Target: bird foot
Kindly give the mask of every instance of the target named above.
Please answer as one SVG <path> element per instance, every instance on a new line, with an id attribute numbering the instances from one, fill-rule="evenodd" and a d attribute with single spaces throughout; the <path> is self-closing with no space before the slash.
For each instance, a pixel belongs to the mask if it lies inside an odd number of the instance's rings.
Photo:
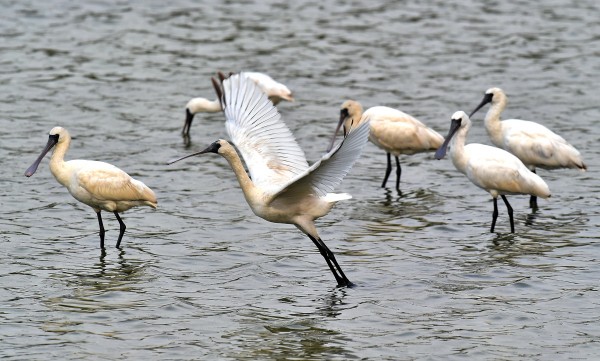
<path id="1" fill-rule="evenodd" d="M 350 288 L 354 288 L 356 285 L 348 280 L 338 280 L 338 284 L 337 287 L 343 287 Z"/>

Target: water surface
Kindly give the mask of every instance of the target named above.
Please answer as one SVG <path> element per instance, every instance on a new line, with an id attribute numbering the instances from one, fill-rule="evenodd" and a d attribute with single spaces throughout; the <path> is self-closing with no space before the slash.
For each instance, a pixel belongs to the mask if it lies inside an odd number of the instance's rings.
<path id="1" fill-rule="evenodd" d="M 237 360 L 596 359 L 600 354 L 600 321 L 598 285 L 600 274 L 598 175 L 600 40 L 599 4 L 595 1 L 498 2 L 438 1 L 201 2 L 180 0 L 167 3 L 156 1 L 96 1 L 92 3 L 5 1 L 0 16 L 0 161 L 3 171 L 0 177 L 0 356 L 8 360 L 154 359 L 175 360 L 210 359 Z M 357 288 L 339 289 L 313 244 L 292 226 L 268 223 L 252 215 L 224 159 L 211 154 L 167 167 L 165 160 L 203 148 L 218 138 L 226 138 L 222 114 L 196 116 L 188 147 L 180 137 L 185 104 L 191 96 L 214 97 L 209 78 L 217 71 L 265 71 L 295 90 L 296 103 L 283 103 L 278 107 L 312 163 L 323 153 L 337 120 L 339 104 L 351 97 L 366 106 L 387 105 L 410 113 L 445 135 L 455 110 L 472 111 L 488 87 L 501 86 L 510 98 L 505 115 L 539 121 L 565 137 L 582 152 L 590 171 L 539 171 L 554 194 L 533 213 L 526 197 L 509 197 L 515 211 L 516 233 L 511 235 L 503 203 L 495 233 L 489 233 L 492 205 L 490 197 L 454 169 L 449 159 L 435 161 L 430 153 L 403 158 L 402 193 L 379 187 L 385 168 L 385 155 L 371 143 L 339 189 L 355 196 L 318 221 L 319 231 Z M 58 124 L 67 128 L 74 138 L 68 157 L 99 160 L 113 163 L 156 190 L 160 209 L 137 208 L 123 215 L 128 228 L 121 251 L 113 248 L 119 225 L 111 214 L 104 215 L 108 247 L 104 256 L 99 252 L 96 216 L 90 208 L 75 201 L 50 175 L 47 158 L 33 178 L 22 174 L 40 152 L 50 129 Z M 468 141 L 490 144 L 478 113 Z"/>

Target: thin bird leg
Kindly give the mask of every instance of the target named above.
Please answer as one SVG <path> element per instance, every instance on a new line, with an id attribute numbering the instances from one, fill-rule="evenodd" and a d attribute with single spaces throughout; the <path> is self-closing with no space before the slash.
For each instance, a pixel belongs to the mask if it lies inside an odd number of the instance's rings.
<path id="1" fill-rule="evenodd" d="M 505 195 L 501 195 L 502 198 L 507 208 L 509 216 L 511 229 L 511 233 L 514 233 L 514 224 L 513 213 L 513 209 L 509 203 Z"/>
<path id="2" fill-rule="evenodd" d="M 321 255 L 323 256 L 327 263 L 330 269 L 339 285 L 344 285 L 344 281 L 343 278 L 338 275 L 328 256 L 326 251 L 322 247 L 321 245 L 322 241 L 320 242 L 316 239 L 309 235 L 309 237 L 317 247 Z"/>
<path id="3" fill-rule="evenodd" d="M 119 248 L 121 241 L 126 229 L 126 226 L 119 215 L 115 210 L 114 212 L 113 212 L 117 219 L 120 225 L 120 231 L 117 243 L 116 244 L 116 248 Z"/>
<path id="4" fill-rule="evenodd" d="M 533 195 L 531 195 L 529 205 L 530 203 L 530 208 L 534 209 L 532 210 L 537 210 L 538 207 L 537 202 L 537 196 Z M 534 173 L 536 173 L 536 170 L 534 169 L 531 171 Z"/>
<path id="5" fill-rule="evenodd" d="M 390 175 L 392 166 L 391 165 L 391 154 L 389 153 L 387 153 L 387 167 L 385 176 L 381 187 L 384 188 L 387 182 L 389 175 Z"/>
<path id="6" fill-rule="evenodd" d="M 401 170 L 401 166 L 399 160 L 399 159 L 396 155 L 395 157 L 397 169 L 396 172 L 397 177 L 396 184 L 396 188 L 399 192 L 400 190 L 399 186 L 400 184 Z"/>
<path id="7" fill-rule="evenodd" d="M 100 245 L 100 249 L 104 249 L 104 241 L 105 231 L 102 220 L 100 211 L 97 212 L 97 217 L 99 224 Z"/>
<path id="8" fill-rule="evenodd" d="M 350 281 L 348 279 L 345 275 L 337 261 L 334 254 L 319 237 L 318 241 L 322 246 L 324 248 L 327 255 L 330 260 L 332 261 L 343 280 L 344 282 L 344 286 L 348 287 L 352 287 L 353 283 Z"/>
<path id="9" fill-rule="evenodd" d="M 497 199 L 495 196 L 493 199 L 494 210 L 493 213 L 493 218 L 491 226 L 491 231 L 489 232 L 493 233 L 498 215 Z"/>
<path id="10" fill-rule="evenodd" d="M 532 210 L 536 210 L 538 209 L 537 200 L 537 196 L 533 196 L 533 194 L 530 198 L 530 208 L 534 209 Z"/>

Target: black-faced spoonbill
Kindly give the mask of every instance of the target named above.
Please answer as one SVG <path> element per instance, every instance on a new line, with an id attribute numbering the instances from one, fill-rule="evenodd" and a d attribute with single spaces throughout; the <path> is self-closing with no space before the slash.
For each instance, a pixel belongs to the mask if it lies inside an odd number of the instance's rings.
<path id="1" fill-rule="evenodd" d="M 203 151 L 170 161 L 169 164 L 191 156 L 212 152 L 223 156 L 228 162 L 235 174 L 248 204 L 256 215 L 270 222 L 293 224 L 314 242 L 340 286 L 352 286 L 337 261 L 333 253 L 325 244 L 319 235 L 314 223 L 315 219 L 325 216 L 338 201 L 350 199 L 351 195 L 331 193 L 349 171 L 361 152 L 368 139 L 369 129 L 368 121 L 352 129 L 341 143 L 310 167 L 302 150 L 285 124 L 281 119 L 278 111 L 254 82 L 242 73 L 233 75 L 226 79 L 221 76 L 221 84 L 212 79 L 225 112 L 227 132 L 241 154 L 250 172 L 250 178 L 246 172 L 239 155 L 231 144 L 224 140 L 218 140 Z"/>
<path id="2" fill-rule="evenodd" d="M 245 72 L 246 76 L 253 80 L 269 98 L 275 106 L 282 100 L 293 102 L 294 100 L 293 95 L 289 88 L 283 84 L 276 81 L 266 74 L 258 72 Z M 202 112 L 212 113 L 221 111 L 221 107 L 219 99 L 212 101 L 201 97 L 193 98 L 186 104 L 186 114 L 185 123 L 181 133 L 186 137 L 189 137 L 190 128 L 195 115 Z"/>
<path id="3" fill-rule="evenodd" d="M 535 173 L 536 168 L 550 169 L 567 168 L 575 168 L 585 172 L 588 167 L 584 164 L 579 151 L 570 144 L 563 138 L 542 125 L 535 122 L 517 119 L 500 120 L 500 116 L 507 104 L 507 97 L 501 88 L 491 88 L 486 91 L 482 101 L 471 113 L 470 118 L 486 104 L 492 103 L 485 117 L 485 128 L 493 144 L 508 151 L 518 157 L 529 169 Z M 533 194 L 530 199 L 531 208 L 537 208 L 537 197 Z"/>
<path id="4" fill-rule="evenodd" d="M 352 100 L 346 100 L 341 107 L 339 121 L 329 147 L 332 148 L 339 129 L 343 126 L 344 134 L 351 124 L 360 124 L 366 119 L 370 119 L 370 131 L 369 140 L 387 153 L 387 166 L 385 175 L 381 187 L 385 187 L 392 168 L 391 157 L 393 153 L 396 163 L 396 189 L 399 190 L 401 168 L 398 156 L 402 154 L 408 155 L 430 151 L 434 151 L 440 147 L 444 139 L 441 135 L 415 118 L 399 110 L 383 106 L 372 107 L 363 113 L 363 108 L 359 102 Z"/>
<path id="5" fill-rule="evenodd" d="M 514 233 L 513 211 L 505 195 L 513 194 L 528 194 L 546 198 L 551 195 L 547 184 L 537 175 L 529 170 L 517 157 L 506 151 L 495 147 L 474 143 L 465 145 L 466 136 L 471 126 L 471 122 L 467 114 L 462 111 L 457 111 L 452 117 L 450 129 L 444 143 L 436 152 L 435 158 L 440 159 L 445 156 L 448 145 L 450 145 L 450 156 L 455 167 L 466 176 L 472 183 L 492 194 L 494 208 L 491 229 L 493 233 L 498 213 L 497 198 L 500 194 L 507 207 L 510 221 L 511 232 Z"/>
<path id="6" fill-rule="evenodd" d="M 113 212 L 120 225 L 120 231 L 116 247 L 119 248 L 126 227 L 118 213 L 123 212 L 135 206 L 145 205 L 153 208 L 157 208 L 157 201 L 154 192 L 142 182 L 134 179 L 120 169 L 108 163 L 86 160 L 76 160 L 64 161 L 64 157 L 69 147 L 71 138 L 67 130 L 61 127 L 55 127 L 50 131 L 48 141 L 46 146 L 35 162 L 26 170 L 25 174 L 28 178 L 35 173 L 41 161 L 48 152 L 55 146 L 50 162 L 50 171 L 60 184 L 66 187 L 71 195 L 79 201 L 93 208 L 97 215 L 100 231 L 100 247 L 104 250 L 104 238 L 105 232 L 101 216 L 101 210 Z"/>

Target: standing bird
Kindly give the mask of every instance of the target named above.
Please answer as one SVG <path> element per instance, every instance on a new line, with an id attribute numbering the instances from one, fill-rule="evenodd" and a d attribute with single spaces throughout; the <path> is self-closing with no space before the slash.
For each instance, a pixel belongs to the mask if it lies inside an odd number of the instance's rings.
<path id="1" fill-rule="evenodd" d="M 64 157 L 69 147 L 71 138 L 67 130 L 61 127 L 55 127 L 50 131 L 48 141 L 46 146 L 38 158 L 25 172 L 25 176 L 30 177 L 35 173 L 41 161 L 48 152 L 55 146 L 50 162 L 50 168 L 51 172 L 58 182 L 67 188 L 70 194 L 79 201 L 93 208 L 97 215 L 100 231 L 100 247 L 104 250 L 104 238 L 105 232 L 101 216 L 101 210 L 113 212 L 120 225 L 120 231 L 116 247 L 119 248 L 126 226 L 120 217 L 118 213 L 123 212 L 135 206 L 145 205 L 156 209 L 157 203 L 156 197 L 153 191 L 143 183 L 134 179 L 120 169 L 108 163 L 86 160 L 76 160 L 64 161 Z"/>
<path id="2" fill-rule="evenodd" d="M 584 164 L 579 151 L 570 144 L 563 138 L 542 125 L 534 122 L 516 119 L 509 119 L 501 121 L 500 116 L 507 103 L 507 97 L 501 88 L 490 88 L 485 93 L 483 100 L 471 113 L 470 118 L 486 104 L 492 103 L 485 117 L 485 128 L 493 144 L 517 156 L 534 174 L 537 167 L 545 169 L 574 168 L 586 171 L 588 167 Z M 537 197 L 533 194 L 530 199 L 531 208 L 537 208 Z"/>
<path id="3" fill-rule="evenodd" d="M 462 111 L 458 111 L 453 114 L 449 132 L 443 144 L 435 153 L 435 158 L 440 159 L 445 156 L 448 145 L 450 145 L 450 156 L 455 167 L 466 176 L 472 183 L 492 194 L 494 207 L 491 231 L 493 233 L 498 214 L 497 199 L 499 194 L 507 206 L 511 227 L 511 232 L 514 233 L 513 210 L 505 196 L 509 194 L 528 194 L 546 198 L 551 196 L 548 186 L 538 175 L 530 171 L 517 157 L 506 151 L 495 147 L 474 143 L 465 145 L 466 136 L 471 126 L 471 122 L 467 114 Z"/>
<path id="4" fill-rule="evenodd" d="M 352 100 L 347 100 L 341 105 L 340 118 L 328 150 L 332 148 L 339 129 L 343 126 L 344 136 L 352 123 L 354 127 L 369 118 L 370 122 L 370 131 L 369 140 L 387 153 L 387 168 L 381 187 L 385 187 L 392 169 L 391 154 L 395 155 L 396 165 L 396 189 L 399 190 L 401 168 L 398 156 L 402 154 L 412 154 L 430 151 L 434 151 L 440 147 L 444 140 L 441 135 L 415 118 L 399 110 L 383 106 L 370 107 L 365 113 L 359 102 Z"/>
<path id="5" fill-rule="evenodd" d="M 216 141 L 203 151 L 170 161 L 169 164 L 192 156 L 211 152 L 224 156 L 235 174 L 249 206 L 256 215 L 270 222 L 292 224 L 309 237 L 317 247 L 340 286 L 353 286 L 340 267 L 332 251 L 328 248 L 320 237 L 314 223 L 315 219 L 325 216 L 338 201 L 350 199 L 352 195 L 331 193 L 349 171 L 361 152 L 368 139 L 369 127 L 368 121 L 352 129 L 338 146 L 309 167 L 304 153 L 281 118 L 277 110 L 257 85 L 242 72 L 226 78 L 220 74 L 220 83 L 212 79 L 225 114 L 227 132 L 242 156 L 250 173 L 250 177 L 246 172 L 239 155 L 230 143 L 221 139 Z"/>
<path id="6" fill-rule="evenodd" d="M 246 72 L 244 74 L 256 83 L 264 93 L 266 93 L 275 106 L 282 100 L 293 102 L 294 100 L 292 93 L 285 85 L 276 81 L 266 74 L 257 72 Z M 186 118 L 182 133 L 185 137 L 189 137 L 190 128 L 195 114 L 202 112 L 213 113 L 222 111 L 219 99 L 212 101 L 205 98 L 197 97 L 199 98 L 193 98 L 186 104 Z"/>

